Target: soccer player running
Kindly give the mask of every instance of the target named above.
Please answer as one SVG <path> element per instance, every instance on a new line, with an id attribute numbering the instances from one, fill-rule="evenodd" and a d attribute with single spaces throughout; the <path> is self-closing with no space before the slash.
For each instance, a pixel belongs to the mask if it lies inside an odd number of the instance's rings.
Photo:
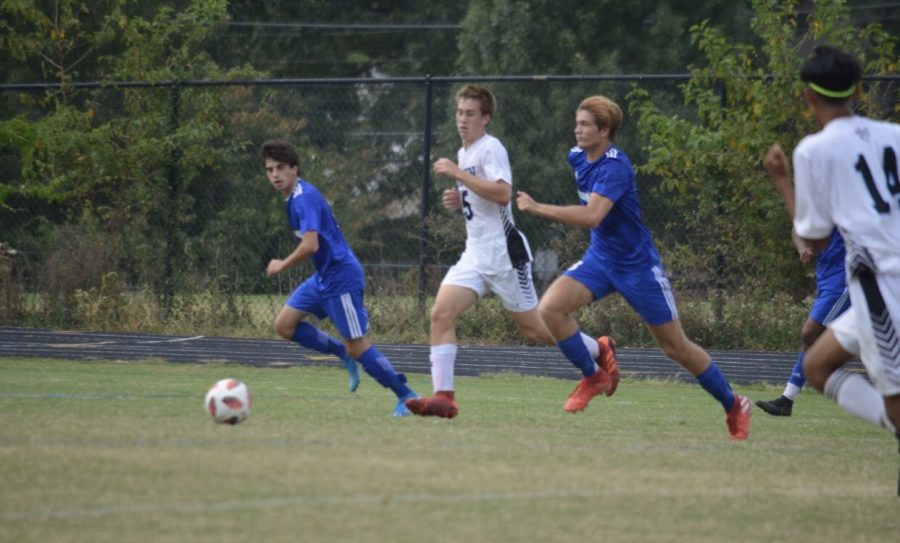
<path id="1" fill-rule="evenodd" d="M 299 155 L 289 141 L 271 140 L 263 143 L 260 151 L 267 177 L 272 186 L 285 197 L 288 223 L 300 242 L 294 251 L 284 259 L 271 259 L 266 268 L 267 276 L 272 277 L 309 259 L 313 261 L 316 272 L 297 287 L 275 318 L 274 327 L 279 336 L 313 350 L 342 358 L 351 374 L 350 390 L 355 390 L 359 376 L 354 377 L 357 360 L 372 378 L 395 393 L 398 399 L 393 412 L 394 417 L 410 415 L 403 402 L 418 396 L 406 384 L 406 377 L 394 369 L 386 357 L 370 344 L 366 336 L 368 328 L 368 315 L 364 305 L 364 275 L 362 267 L 348 245 L 327 201 L 315 186 L 298 176 Z M 329 317 L 344 339 L 342 343 L 306 321 L 310 315 L 321 319 Z"/>
<path id="2" fill-rule="evenodd" d="M 791 416 L 793 404 L 805 383 L 803 368 L 804 354 L 815 341 L 825 330 L 827 325 L 849 307 L 849 296 L 846 285 L 844 266 L 845 255 L 844 242 L 838 230 L 834 229 L 825 248 L 818 255 L 816 265 L 816 297 L 808 317 L 801 329 L 801 350 L 783 393 L 779 398 L 768 401 L 757 401 L 756 405 L 769 414 L 775 416 Z M 777 190 L 782 197 L 789 217 L 793 222 L 794 216 L 794 198 L 789 161 L 781 146 L 776 143 L 768 151 L 764 159 L 764 165 Z M 792 239 L 802 262 L 806 263 L 810 261 L 815 253 L 814 248 L 792 231 Z"/>
<path id="3" fill-rule="evenodd" d="M 456 264 L 449 269 L 442 282 L 430 312 L 430 358 L 434 395 L 406 401 L 406 406 L 416 415 L 452 418 L 458 414 L 458 404 L 455 397 L 454 368 L 457 353 L 456 320 L 488 292 L 494 292 L 517 326 L 528 340 L 549 345 L 555 344 L 537 313 L 538 298 L 534 287 L 531 269 L 532 256 L 526 237 L 515 227 L 512 211 L 512 173 L 506 149 L 498 139 L 486 132 L 496 110 L 496 99 L 488 89 L 465 85 L 456 94 L 456 125 L 463 145 L 458 152 L 458 164 L 447 158 L 439 158 L 433 167 L 435 173 L 455 180 L 455 187 L 443 191 L 442 202 L 451 211 L 461 210 L 466 222 L 467 237 L 465 249 Z M 602 374 L 608 383 L 607 394 L 612 394 L 620 377 L 612 343 L 605 336 L 597 340 L 581 333 L 577 338 L 585 352 L 589 353 L 592 370 Z"/>
<path id="4" fill-rule="evenodd" d="M 800 77 L 807 84 L 802 95 L 822 129 L 802 139 L 793 152 L 795 203 L 794 232 L 817 249 L 825 246 L 835 226 L 841 233 L 846 247 L 846 278 L 852 307 L 829 324 L 826 330 L 806 352 L 803 369 L 809 383 L 851 413 L 896 435 L 900 419 L 900 316 L 900 180 L 898 176 L 898 157 L 900 153 L 900 125 L 854 115 L 853 103 L 860 93 L 861 66 L 852 54 L 829 46 L 819 46 L 801 68 Z M 856 356 L 860 357 L 871 380 L 842 367 Z"/>
<path id="5" fill-rule="evenodd" d="M 726 379 L 707 352 L 687 338 L 679 321 L 674 298 L 650 233 L 642 223 L 634 171 L 629 159 L 612 141 L 623 121 L 622 111 L 616 103 L 604 96 L 591 96 L 582 101 L 576 111 L 574 132 L 577 145 L 568 152 L 568 160 L 574 171 L 580 205 L 559 206 L 537 202 L 525 192 L 518 192 L 517 205 L 521 210 L 538 216 L 591 230 L 590 243 L 582 258 L 552 283 L 540 302 L 538 312 L 566 358 L 582 371 L 583 377 L 566 402 L 564 408 L 572 413 L 584 410 L 593 397 L 608 390 L 608 377 L 596 369 L 591 358 L 579 340 L 579 325 L 571 315 L 580 308 L 617 291 L 641 316 L 664 353 L 694 375 L 704 389 L 723 405 L 730 439 L 743 440 L 748 438 L 752 405 L 748 398 L 734 393 Z"/>

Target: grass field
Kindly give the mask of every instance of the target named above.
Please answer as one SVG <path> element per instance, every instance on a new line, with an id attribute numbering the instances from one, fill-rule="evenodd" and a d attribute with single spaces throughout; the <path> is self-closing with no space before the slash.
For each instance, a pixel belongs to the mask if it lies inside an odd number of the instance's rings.
<path id="1" fill-rule="evenodd" d="M 698 386 L 626 380 L 612 398 L 597 398 L 586 412 L 571 416 L 560 407 L 575 382 L 507 375 L 457 379 L 461 413 L 455 420 L 390 417 L 393 397 L 366 377 L 356 395 L 347 394 L 345 374 L 336 367 L 265 369 L 228 365 L 179 365 L 153 361 L 139 363 L 0 359 L 0 541 L 174 541 L 392 541 L 466 542 L 573 541 L 894 541 L 900 528 L 897 442 L 889 435 L 855 420 L 817 393 L 804 393 L 790 419 L 770 418 L 756 409 L 749 442 L 728 442 L 723 412 Z M 242 426 L 221 428 L 211 423 L 202 407 L 206 387 L 225 375 L 245 380 L 254 392 L 254 413 Z M 781 389 L 757 387 L 739 389 L 753 398 L 775 396 Z M 412 374 L 409 381 L 418 392 L 430 392 L 429 376 Z"/>

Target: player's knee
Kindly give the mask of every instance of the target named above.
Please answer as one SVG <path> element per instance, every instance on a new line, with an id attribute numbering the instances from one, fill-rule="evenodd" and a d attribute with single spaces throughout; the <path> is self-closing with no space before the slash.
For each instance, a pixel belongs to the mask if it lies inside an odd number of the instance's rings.
<path id="1" fill-rule="evenodd" d="M 548 304 L 543 303 L 539 303 L 538 308 L 538 314 L 542 322 L 547 324 L 551 324 L 555 323 L 559 321 L 561 316 L 560 313 L 553 308 Z"/>
<path id="2" fill-rule="evenodd" d="M 292 327 L 287 323 L 279 319 L 276 319 L 273 324 L 274 330 L 278 336 L 284 339 L 291 340 L 293 336 L 294 330 L 296 328 L 296 324 Z"/>
<path id="3" fill-rule="evenodd" d="M 435 306 L 430 309 L 430 319 L 432 327 L 444 327 L 452 325 L 455 320 L 455 316 L 452 311 L 442 307 Z"/>
<path id="4" fill-rule="evenodd" d="M 366 337 L 349 340 L 345 340 L 344 343 L 347 353 L 352 359 L 358 360 L 362 355 L 370 346 Z"/>
<path id="5" fill-rule="evenodd" d="M 803 368 L 804 376 L 808 385 L 820 392 L 824 391 L 825 384 L 830 374 L 829 370 L 817 364 L 815 360 L 805 359 L 803 363 Z"/>

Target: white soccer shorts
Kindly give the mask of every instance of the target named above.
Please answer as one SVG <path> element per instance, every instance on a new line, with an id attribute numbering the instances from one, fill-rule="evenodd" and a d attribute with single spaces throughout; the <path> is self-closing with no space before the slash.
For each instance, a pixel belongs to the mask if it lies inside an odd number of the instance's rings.
<path id="1" fill-rule="evenodd" d="M 484 274 L 479 271 L 455 265 L 450 268 L 441 283 L 467 288 L 475 292 L 481 299 L 489 292 L 493 292 L 501 301 L 505 309 L 514 313 L 519 313 L 529 311 L 538 305 L 538 297 L 533 283 L 531 262 L 524 266 L 495 274 Z"/>
<path id="2" fill-rule="evenodd" d="M 876 275 L 869 273 L 852 278 L 848 285 L 851 301 L 851 308 L 829 324 L 837 340 L 846 351 L 860 357 L 877 390 L 884 396 L 892 396 L 900 394 L 900 275 Z"/>

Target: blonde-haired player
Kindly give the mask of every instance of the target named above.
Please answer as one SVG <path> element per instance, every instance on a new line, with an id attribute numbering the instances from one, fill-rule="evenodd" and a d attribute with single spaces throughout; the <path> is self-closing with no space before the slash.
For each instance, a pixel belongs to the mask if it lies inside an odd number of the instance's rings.
<path id="1" fill-rule="evenodd" d="M 641 316 L 664 353 L 690 372 L 710 395 L 720 402 L 726 413 L 726 422 L 731 439 L 745 440 L 749 433 L 751 404 L 748 398 L 734 394 L 728 382 L 708 353 L 687 338 L 680 324 L 674 298 L 650 233 L 642 223 L 634 170 L 628 156 L 612 142 L 623 121 L 622 111 L 615 102 L 604 96 L 592 96 L 583 100 L 576 109 L 574 134 L 577 146 L 570 150 L 567 158 L 574 171 L 580 205 L 561 206 L 539 203 L 526 193 L 519 191 L 517 201 L 519 209 L 538 216 L 591 230 L 591 241 L 582 258 L 554 281 L 541 299 L 539 313 L 566 358 L 582 371 L 583 377 L 565 403 L 565 410 L 575 412 L 585 409 L 592 398 L 608 390 L 609 384 L 603 373 L 594 371 L 592 360 L 579 339 L 581 332 L 572 314 L 580 308 L 617 291 Z"/>

